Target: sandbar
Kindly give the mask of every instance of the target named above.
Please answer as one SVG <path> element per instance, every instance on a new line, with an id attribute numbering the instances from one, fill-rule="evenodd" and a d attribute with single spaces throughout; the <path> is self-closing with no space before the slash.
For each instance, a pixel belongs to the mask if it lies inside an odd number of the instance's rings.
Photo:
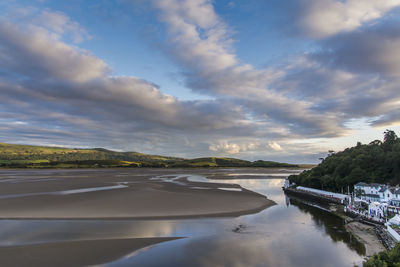
<path id="1" fill-rule="evenodd" d="M 224 216 L 238 216 L 257 212 L 275 204 L 265 196 L 245 189 L 237 190 L 240 186 L 227 184 L 191 182 L 185 179 L 177 183 L 162 181 L 153 178 L 166 175 L 173 178 L 176 173 L 183 174 L 196 172 L 191 170 L 127 169 L 96 169 L 94 170 L 36 170 L 0 171 L 0 219 L 155 219 Z"/>

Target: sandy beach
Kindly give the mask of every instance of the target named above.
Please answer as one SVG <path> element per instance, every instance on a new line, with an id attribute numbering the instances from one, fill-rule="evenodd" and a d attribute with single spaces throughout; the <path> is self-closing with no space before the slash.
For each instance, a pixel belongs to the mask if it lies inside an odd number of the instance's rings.
<path id="1" fill-rule="evenodd" d="M 210 183 L 189 182 L 185 177 L 173 181 L 175 170 L 144 170 L 132 169 L 102 170 L 97 169 L 93 170 L 61 170 L 0 171 L 0 219 L 117 219 L 132 218 L 136 219 L 198 217 L 221 216 L 236 216 L 258 212 L 276 203 L 259 194 L 242 188 L 237 185 Z M 179 173 L 184 175 L 186 171 L 180 169 Z M 190 170 L 191 174 L 196 170 Z"/>
<path id="2" fill-rule="evenodd" d="M 351 222 L 347 224 L 346 225 L 346 229 L 352 233 L 359 241 L 365 245 L 366 251 L 366 256 L 369 257 L 381 251 L 385 250 L 385 248 L 381 242 L 379 240 L 376 234 L 373 226 L 370 226 L 362 223 L 356 222 Z"/>

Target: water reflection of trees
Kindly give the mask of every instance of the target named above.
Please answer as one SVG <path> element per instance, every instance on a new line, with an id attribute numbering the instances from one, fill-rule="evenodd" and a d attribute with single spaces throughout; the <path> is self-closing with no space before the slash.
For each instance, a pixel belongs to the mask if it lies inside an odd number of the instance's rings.
<path id="1" fill-rule="evenodd" d="M 366 251 L 365 246 L 361 243 L 349 233 L 346 231 L 343 219 L 324 210 L 304 203 L 303 201 L 297 198 L 289 197 L 289 204 L 297 207 L 298 209 L 307 214 L 310 214 L 312 219 L 317 227 L 322 230 L 331 237 L 334 242 L 342 241 L 352 250 L 356 251 L 360 255 L 365 255 Z"/>

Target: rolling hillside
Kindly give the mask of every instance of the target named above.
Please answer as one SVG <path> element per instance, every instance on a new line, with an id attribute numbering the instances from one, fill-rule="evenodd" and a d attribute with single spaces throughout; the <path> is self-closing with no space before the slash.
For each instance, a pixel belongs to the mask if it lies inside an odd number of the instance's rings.
<path id="1" fill-rule="evenodd" d="M 7 168 L 81 168 L 104 167 L 161 167 L 170 168 L 203 167 L 300 167 L 297 165 L 268 161 L 249 161 L 232 158 L 227 158 L 211 157 L 192 159 L 186 159 L 174 157 L 144 154 L 136 152 L 119 152 L 108 150 L 101 148 L 85 149 L 53 147 L 49 147 L 0 143 L 0 167 Z"/>

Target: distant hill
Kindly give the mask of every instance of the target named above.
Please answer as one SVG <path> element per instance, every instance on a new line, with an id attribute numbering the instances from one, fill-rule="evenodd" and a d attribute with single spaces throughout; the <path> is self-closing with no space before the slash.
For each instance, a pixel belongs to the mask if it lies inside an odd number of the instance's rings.
<path id="1" fill-rule="evenodd" d="M 49 147 L 25 145 L 20 145 L 0 143 L 0 167 L 7 168 L 74 168 L 111 167 L 157 167 L 174 168 L 197 167 L 300 167 L 297 165 L 268 161 L 249 161 L 232 158 L 227 158 L 211 157 L 192 159 L 183 159 L 183 158 L 144 154 L 136 152 L 118 152 L 100 148 L 85 149 L 73 148 Z"/>
<path id="2" fill-rule="evenodd" d="M 368 144 L 357 143 L 355 147 L 349 148 L 337 153 L 331 151 L 327 157 L 317 166 L 298 175 L 293 175 L 289 177 L 290 181 L 300 185 L 337 192 L 347 191 L 348 186 L 352 190 L 354 184 L 358 182 L 389 184 L 395 185 L 400 184 L 400 140 L 394 131 L 386 130 L 384 134 L 384 141 L 376 140 Z"/>

